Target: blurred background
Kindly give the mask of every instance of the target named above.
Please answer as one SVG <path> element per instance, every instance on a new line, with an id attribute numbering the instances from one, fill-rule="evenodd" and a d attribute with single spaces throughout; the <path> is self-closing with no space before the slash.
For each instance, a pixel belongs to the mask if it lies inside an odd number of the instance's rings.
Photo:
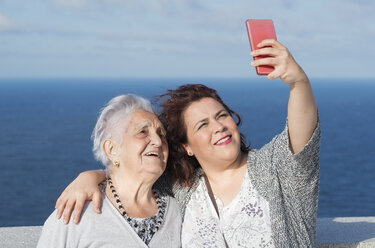
<path id="1" fill-rule="evenodd" d="M 286 45 L 310 78 L 318 105 L 322 130 L 319 217 L 354 216 L 374 216 L 375 164 L 375 82 L 373 41 L 375 37 L 375 4 L 371 1 L 325 1 L 303 2 L 270 0 L 266 1 L 184 1 L 156 0 L 151 2 L 140 0 L 38 0 L 32 1 L 0 0 L 0 215 L 0 226 L 41 225 L 54 208 L 55 201 L 63 189 L 83 170 L 103 168 L 92 157 L 90 136 L 100 109 L 108 100 L 119 94 L 134 93 L 152 99 L 166 90 L 185 83 L 203 83 L 216 89 L 226 102 L 243 117 L 241 129 L 253 148 L 261 148 L 285 127 L 288 87 L 279 80 L 270 81 L 257 75 L 251 66 L 250 48 L 245 25 L 245 19 L 273 19 L 279 42 Z"/>

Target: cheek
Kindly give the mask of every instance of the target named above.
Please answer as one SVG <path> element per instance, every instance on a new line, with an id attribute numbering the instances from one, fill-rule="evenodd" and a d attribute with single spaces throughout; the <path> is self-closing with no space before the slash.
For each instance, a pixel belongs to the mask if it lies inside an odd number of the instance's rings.
<path id="1" fill-rule="evenodd" d="M 165 157 L 168 157 L 169 153 L 168 145 L 164 144 L 166 145 L 163 145 L 163 152 Z"/>
<path id="2" fill-rule="evenodd" d="M 145 146 L 144 142 L 134 141 L 128 146 L 127 147 L 127 153 L 129 156 L 138 157 L 145 151 L 146 145 Z"/>
<path id="3" fill-rule="evenodd" d="M 207 147 L 211 142 L 211 134 L 210 136 L 209 132 L 200 132 L 195 135 L 193 139 L 191 139 L 190 145 L 196 152 L 203 149 L 201 148 L 203 147 Z"/>
<path id="4" fill-rule="evenodd" d="M 229 128 L 233 131 L 239 132 L 237 124 L 235 123 L 233 119 L 229 120 L 227 125 L 228 125 Z"/>

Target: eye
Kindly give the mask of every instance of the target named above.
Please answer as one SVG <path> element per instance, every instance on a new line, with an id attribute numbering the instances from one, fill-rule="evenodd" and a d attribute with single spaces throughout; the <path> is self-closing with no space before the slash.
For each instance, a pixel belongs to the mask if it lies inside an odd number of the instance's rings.
<path id="1" fill-rule="evenodd" d="M 166 139 L 166 135 L 165 131 L 160 131 L 159 133 L 159 137 L 162 139 Z"/>
<path id="2" fill-rule="evenodd" d="M 199 130 L 204 127 L 208 125 L 208 123 L 204 122 L 200 125 L 199 126 L 197 130 Z"/>
<path id="3" fill-rule="evenodd" d="M 138 131 L 137 135 L 141 137 L 144 137 L 148 135 L 148 131 L 146 129 L 142 129 Z"/>
<path id="4" fill-rule="evenodd" d="M 220 113 L 219 118 L 223 118 L 228 116 L 228 113 L 225 112 L 221 114 Z"/>
<path id="5" fill-rule="evenodd" d="M 166 135 L 166 131 L 163 127 L 159 127 L 159 129 L 158 127 L 156 131 L 158 135 L 160 138 L 166 138 L 167 134 Z"/>

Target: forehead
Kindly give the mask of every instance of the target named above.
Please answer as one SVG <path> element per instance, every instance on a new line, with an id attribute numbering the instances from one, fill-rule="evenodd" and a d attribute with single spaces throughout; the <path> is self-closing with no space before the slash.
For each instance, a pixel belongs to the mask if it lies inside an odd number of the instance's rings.
<path id="1" fill-rule="evenodd" d="M 146 126 L 161 127 L 163 126 L 157 116 L 153 113 L 143 110 L 135 110 L 130 116 L 128 120 L 128 128 L 134 128 Z"/>
<path id="2" fill-rule="evenodd" d="M 212 98 L 203 98 L 190 104 L 183 113 L 184 119 L 186 123 L 193 122 L 217 113 L 219 111 L 225 109 L 223 105 L 221 103 L 216 100 Z"/>

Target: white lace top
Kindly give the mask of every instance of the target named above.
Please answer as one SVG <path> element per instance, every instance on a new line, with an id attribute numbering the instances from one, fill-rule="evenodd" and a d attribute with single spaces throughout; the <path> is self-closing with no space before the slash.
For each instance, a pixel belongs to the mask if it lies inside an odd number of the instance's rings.
<path id="1" fill-rule="evenodd" d="M 252 185 L 247 172 L 246 173 L 240 191 L 230 204 L 224 206 L 220 199 L 215 197 L 219 209 L 220 219 L 218 217 L 214 207 L 211 201 L 204 181 L 204 177 L 200 178 L 199 184 L 196 190 L 192 195 L 190 200 L 187 205 L 184 220 L 182 227 L 182 247 L 226 247 L 222 235 L 224 233 L 225 238 L 230 248 L 239 247 L 274 247 L 272 236 L 269 206 L 268 202 L 262 197 L 258 193 Z"/>

